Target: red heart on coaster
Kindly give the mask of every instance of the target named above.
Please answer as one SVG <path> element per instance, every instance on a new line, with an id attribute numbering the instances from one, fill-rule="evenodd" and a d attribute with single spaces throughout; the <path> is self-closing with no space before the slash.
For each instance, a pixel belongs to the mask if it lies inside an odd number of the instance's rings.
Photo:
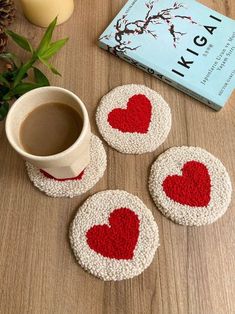
<path id="1" fill-rule="evenodd" d="M 182 170 L 182 176 L 174 175 L 166 177 L 162 185 L 165 193 L 168 197 L 177 202 L 183 205 L 186 205 L 200 207 L 206 206 L 210 203 L 211 182 L 207 167 L 202 163 L 195 161 L 190 161 L 185 163 Z"/>
<path id="2" fill-rule="evenodd" d="M 56 178 L 51 175 L 45 171 L 41 169 L 40 168 L 40 172 L 46 177 L 50 179 L 53 179 L 57 181 L 62 181 L 60 182 L 64 181 L 79 180 L 81 180 L 82 179 L 84 174 L 84 169 L 78 176 L 71 178 L 64 178 L 62 179 Z"/>
<path id="3" fill-rule="evenodd" d="M 132 211 L 128 208 L 121 208 L 113 210 L 109 217 L 109 225 L 96 225 L 89 229 L 86 234 L 88 244 L 91 249 L 105 257 L 117 259 L 126 259 L 124 260 L 132 259 L 134 255 L 134 251 L 139 235 L 139 219 L 137 215 Z"/>
<path id="4" fill-rule="evenodd" d="M 150 101 L 145 95 L 139 94 L 131 97 L 127 104 L 127 109 L 123 109 L 119 108 L 113 109 L 108 115 L 108 121 L 111 126 L 116 129 L 122 132 L 128 132 L 133 133 L 135 132 L 144 134 L 148 132 L 149 125 L 151 120 L 151 112 L 152 106 Z"/>

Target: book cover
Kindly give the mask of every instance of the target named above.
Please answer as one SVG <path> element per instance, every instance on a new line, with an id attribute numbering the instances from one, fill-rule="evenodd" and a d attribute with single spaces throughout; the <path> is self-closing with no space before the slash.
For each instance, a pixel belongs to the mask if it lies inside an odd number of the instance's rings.
<path id="1" fill-rule="evenodd" d="M 100 37 L 99 42 L 100 46 L 115 55 L 144 70 L 158 78 L 179 89 L 211 107 L 216 110 L 220 110 L 225 104 L 235 87 L 235 21 L 208 8 L 194 0 L 175 1 L 171 0 L 129 0 Z"/>

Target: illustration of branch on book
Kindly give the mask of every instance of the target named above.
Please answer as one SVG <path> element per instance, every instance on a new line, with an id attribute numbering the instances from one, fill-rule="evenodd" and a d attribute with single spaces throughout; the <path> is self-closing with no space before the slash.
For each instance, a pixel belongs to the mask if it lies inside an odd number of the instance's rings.
<path id="1" fill-rule="evenodd" d="M 119 52 L 124 53 L 128 50 L 137 50 L 140 46 L 135 46 L 130 38 L 133 36 L 137 36 L 147 34 L 152 36 L 156 41 L 160 35 L 156 33 L 156 27 L 153 28 L 154 25 L 158 25 L 162 24 L 166 26 L 167 31 L 172 38 L 172 42 L 174 47 L 176 48 L 177 44 L 182 36 L 187 33 L 177 30 L 174 21 L 177 19 L 185 20 L 193 24 L 198 24 L 194 21 L 193 21 L 191 16 L 184 15 L 180 15 L 178 11 L 181 8 L 185 8 L 184 4 L 176 2 L 171 7 L 157 11 L 155 4 L 157 4 L 158 0 L 151 0 L 145 3 L 147 10 L 146 14 L 143 20 L 139 19 L 135 21 L 128 21 L 127 14 L 118 19 L 114 26 L 115 32 L 100 38 L 100 40 L 105 39 L 110 40 L 114 35 L 114 38 L 117 43 L 112 49 L 112 53 L 116 54 Z"/>

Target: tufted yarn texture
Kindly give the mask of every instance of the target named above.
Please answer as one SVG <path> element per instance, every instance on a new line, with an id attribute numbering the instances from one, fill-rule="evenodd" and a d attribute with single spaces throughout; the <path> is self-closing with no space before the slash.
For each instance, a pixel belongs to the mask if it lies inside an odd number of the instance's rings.
<path id="1" fill-rule="evenodd" d="M 60 181 L 60 182 L 72 180 L 81 180 L 83 178 L 84 174 L 84 169 L 78 176 L 71 178 L 56 178 L 51 175 L 45 171 L 41 169 L 40 168 L 40 172 L 46 177 L 50 179 L 54 179 L 56 181 Z"/>
<path id="2" fill-rule="evenodd" d="M 101 140 L 96 136 L 93 133 L 91 137 L 90 160 L 90 164 L 76 177 L 72 179 L 56 179 L 44 171 L 37 168 L 28 162 L 26 162 L 26 168 L 30 179 L 37 188 L 49 196 L 54 197 L 68 197 L 72 198 L 80 195 L 86 192 L 94 186 L 100 179 L 103 175 L 107 165 L 107 160 L 105 151 Z"/>
<path id="3" fill-rule="evenodd" d="M 77 260 L 82 267 L 93 275 L 104 280 L 121 280 L 131 278 L 140 274 L 151 264 L 159 244 L 158 228 L 151 212 L 138 197 L 121 190 L 107 190 L 96 194 L 88 198 L 79 209 L 70 227 L 70 240 L 73 251 Z"/>
<path id="4" fill-rule="evenodd" d="M 96 122 L 100 132 L 103 137 L 108 144 L 117 150 L 123 153 L 134 154 L 140 154 L 153 151 L 164 142 L 171 128 L 171 112 L 168 105 L 158 93 L 143 85 L 132 84 L 120 86 L 112 90 L 102 98 L 96 112 Z"/>
<path id="5" fill-rule="evenodd" d="M 87 231 L 86 235 L 88 244 L 90 248 L 99 253 L 103 256 L 110 258 L 120 259 L 132 259 L 134 255 L 134 250 L 138 239 L 139 233 L 139 224 L 140 222 L 137 215 L 132 211 L 128 208 L 118 208 L 113 211 L 110 215 L 108 220 L 108 224 L 102 225 L 96 225 Z"/>
<path id="6" fill-rule="evenodd" d="M 169 149 L 158 157 L 151 167 L 149 182 L 149 189 L 153 199 L 158 209 L 167 217 L 175 222 L 183 225 L 196 226 L 204 225 L 212 223 L 222 216 L 228 208 L 231 200 L 232 186 L 229 176 L 221 161 L 205 150 L 198 147 L 174 147 Z"/>

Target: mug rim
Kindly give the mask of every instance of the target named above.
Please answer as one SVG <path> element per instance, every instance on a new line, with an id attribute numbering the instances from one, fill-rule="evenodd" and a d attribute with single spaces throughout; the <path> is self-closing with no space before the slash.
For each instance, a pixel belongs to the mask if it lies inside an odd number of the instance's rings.
<path id="1" fill-rule="evenodd" d="M 69 153 L 81 143 L 86 134 L 87 129 L 89 126 L 89 118 L 87 110 L 84 104 L 78 96 L 74 93 L 64 88 L 55 86 L 43 86 L 45 87 L 40 87 L 30 91 L 26 93 L 20 97 L 14 102 L 9 111 L 6 120 L 5 129 L 8 141 L 11 145 L 19 154 L 28 159 L 39 161 L 53 161 L 59 159 Z M 52 155 L 45 156 L 41 156 L 35 155 L 28 153 L 24 150 L 17 144 L 13 138 L 11 130 L 12 126 L 12 116 L 16 107 L 29 95 L 27 94 L 32 94 L 40 92 L 45 92 L 49 90 L 59 91 L 63 93 L 67 94 L 76 100 L 80 107 L 82 111 L 83 117 L 83 125 L 82 130 L 75 142 L 69 147 L 65 150 L 59 153 Z"/>

